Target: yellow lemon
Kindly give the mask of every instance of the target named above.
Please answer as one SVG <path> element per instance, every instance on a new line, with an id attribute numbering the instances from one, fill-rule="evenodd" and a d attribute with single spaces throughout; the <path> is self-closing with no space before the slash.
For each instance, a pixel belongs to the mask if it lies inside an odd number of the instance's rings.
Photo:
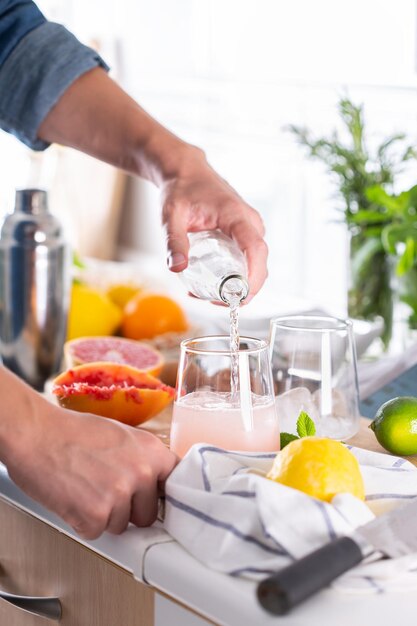
<path id="1" fill-rule="evenodd" d="M 106 294 L 110 299 L 111 301 L 122 309 L 126 306 L 127 302 L 132 299 L 135 295 L 141 291 L 140 287 L 131 283 L 123 283 L 119 284 L 115 284 L 108 288 Z"/>
<path id="2" fill-rule="evenodd" d="M 120 325 L 122 317 L 122 310 L 117 306 L 103 293 L 84 284 L 74 283 L 72 287 L 68 321 L 67 340 L 85 336 L 94 336 L 111 335 L 117 330 Z"/>
<path id="3" fill-rule="evenodd" d="M 358 462 L 352 453 L 341 443 L 327 438 L 309 437 L 304 437 L 291 442 L 276 456 L 272 467 L 267 476 L 270 479 L 290 487 L 304 492 L 313 497 L 330 502 L 334 496 L 340 493 L 350 493 L 363 500 L 364 496 L 364 485 Z"/>

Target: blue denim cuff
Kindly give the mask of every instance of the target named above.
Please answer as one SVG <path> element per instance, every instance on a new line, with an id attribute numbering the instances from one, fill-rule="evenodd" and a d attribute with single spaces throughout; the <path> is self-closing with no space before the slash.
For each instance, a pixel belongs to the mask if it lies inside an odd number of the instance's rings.
<path id="1" fill-rule="evenodd" d="M 82 44 L 68 31 L 61 25 L 49 22 L 45 22 L 22 39 L 0 68 L 0 128 L 14 135 L 33 150 L 44 150 L 49 144 L 38 139 L 37 134 L 38 129 L 45 117 L 70 85 L 84 73 L 98 66 L 109 69 L 98 53 Z"/>
<path id="2" fill-rule="evenodd" d="M 30 0 L 0 0 L 0 67 L 25 35 L 45 22 L 45 18 L 36 5 Z"/>

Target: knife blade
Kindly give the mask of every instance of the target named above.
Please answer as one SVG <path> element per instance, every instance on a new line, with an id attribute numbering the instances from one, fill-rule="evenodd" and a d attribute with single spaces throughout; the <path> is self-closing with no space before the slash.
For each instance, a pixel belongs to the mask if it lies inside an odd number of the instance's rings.
<path id="1" fill-rule="evenodd" d="M 357 529 L 349 536 L 341 536 L 260 582 L 257 589 L 258 600 L 262 607 L 274 615 L 283 615 L 312 595 L 328 585 L 336 578 L 361 562 L 364 558 L 377 551 L 389 557 L 402 556 L 417 551 L 417 497 L 414 497 L 406 504 L 382 515 Z"/>

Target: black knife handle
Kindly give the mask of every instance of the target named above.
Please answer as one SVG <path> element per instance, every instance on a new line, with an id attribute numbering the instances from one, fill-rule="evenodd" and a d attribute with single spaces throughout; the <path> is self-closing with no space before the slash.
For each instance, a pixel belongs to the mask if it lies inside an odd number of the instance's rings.
<path id="1" fill-rule="evenodd" d="M 260 603 L 267 611 L 275 615 L 283 615 L 316 592 L 325 587 L 336 578 L 361 562 L 364 557 L 358 545 L 350 538 L 345 536 L 334 540 L 259 583 L 257 590 L 257 596 Z"/>

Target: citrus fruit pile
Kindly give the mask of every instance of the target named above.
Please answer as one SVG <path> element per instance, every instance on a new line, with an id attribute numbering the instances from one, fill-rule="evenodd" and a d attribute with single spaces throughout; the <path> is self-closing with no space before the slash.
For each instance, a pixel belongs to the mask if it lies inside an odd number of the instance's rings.
<path id="1" fill-rule="evenodd" d="M 141 424 L 160 412 L 174 399 L 174 389 L 163 384 L 160 380 L 146 373 L 128 365 L 106 362 L 95 362 L 80 365 L 64 372 L 55 379 L 52 390 L 57 397 L 59 404 L 65 408 L 83 412 L 92 413 L 120 421 L 133 426 Z"/>
<path id="2" fill-rule="evenodd" d="M 315 498 L 330 502 L 334 496 L 340 493 L 350 493 L 362 500 L 364 499 L 364 485 L 358 461 L 345 445 L 332 439 L 316 437 L 304 437 L 290 442 L 286 447 L 277 454 L 272 467 L 267 476 L 270 479 L 292 488 L 299 490 Z"/>
<path id="3" fill-rule="evenodd" d="M 175 382 L 176 364 L 172 375 L 167 376 L 168 366 L 161 352 L 149 345 L 149 341 L 159 341 L 163 345 L 165 335 L 171 337 L 179 345 L 180 338 L 176 334 L 185 332 L 189 327 L 185 314 L 179 305 L 168 296 L 144 291 L 141 287 L 132 283 L 113 284 L 105 292 L 76 280 L 72 287 L 68 324 L 67 341 L 64 348 L 65 360 L 68 370 L 59 375 L 54 382 L 53 391 L 62 407 L 84 412 L 90 412 L 134 425 L 140 424 L 157 414 L 173 400 L 175 389 L 154 377 L 161 375 L 168 382 Z"/>
<path id="4" fill-rule="evenodd" d="M 373 421 L 370 425 L 378 441 L 385 449 L 394 454 L 404 456 L 414 455 L 417 454 L 417 397 L 404 396 L 394 398 L 386 402 L 379 408 Z"/>
<path id="5" fill-rule="evenodd" d="M 72 287 L 68 323 L 67 340 L 80 337 L 113 335 L 120 331 L 125 338 L 134 339 L 152 339 L 157 336 L 169 333 L 183 333 L 189 328 L 189 324 L 182 308 L 171 298 L 165 295 L 147 292 L 130 284 L 124 284 L 114 285 L 105 292 L 101 291 L 83 283 L 75 282 Z"/>

